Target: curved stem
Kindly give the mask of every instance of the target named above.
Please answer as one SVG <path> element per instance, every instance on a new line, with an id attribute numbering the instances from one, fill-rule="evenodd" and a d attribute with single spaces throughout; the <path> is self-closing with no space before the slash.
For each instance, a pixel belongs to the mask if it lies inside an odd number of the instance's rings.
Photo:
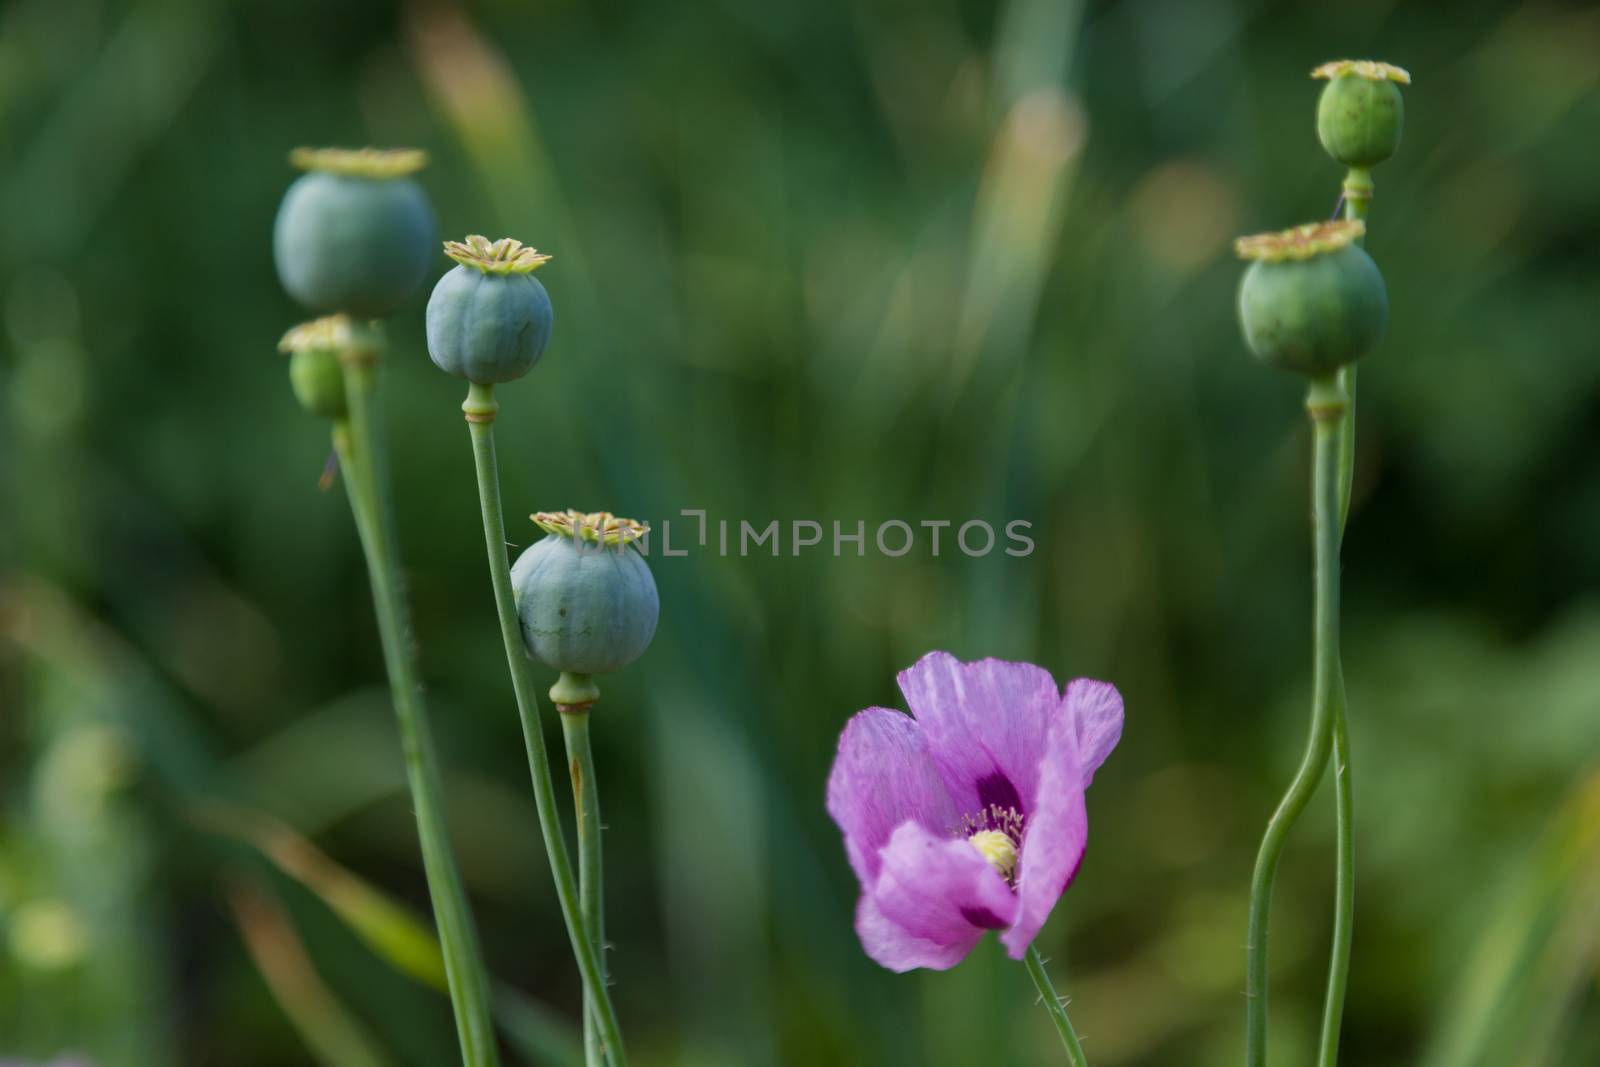
<path id="1" fill-rule="evenodd" d="M 1330 961 L 1319 1048 L 1319 1067 L 1336 1067 L 1352 943 L 1354 911 L 1353 781 L 1351 775 L 1345 685 L 1340 666 L 1331 728 L 1335 778 L 1335 797 L 1337 825 L 1335 911 Z M 1347 409 L 1339 428 L 1339 528 L 1341 540 L 1348 519 L 1354 467 L 1357 370 L 1353 363 L 1341 371 L 1340 383 L 1347 395 Z M 1366 220 L 1374 188 L 1368 171 L 1352 169 L 1344 184 L 1344 217 Z"/>
<path id="2" fill-rule="evenodd" d="M 1073 1067 L 1087 1067 L 1087 1061 L 1078 1038 L 1071 1023 L 1061 999 L 1057 994 L 1034 945 L 1030 944 L 1024 958 L 1027 971 L 1033 981 L 1062 1041 L 1069 1060 Z"/>
<path id="3" fill-rule="evenodd" d="M 591 1001 L 604 1050 L 614 1067 L 626 1067 L 626 1056 L 616 1015 L 603 979 L 593 939 L 587 934 L 578 901 L 578 891 L 559 819 L 529 657 L 523 645 L 511 581 L 492 427 L 497 408 L 491 386 L 473 383 L 463 407 L 471 433 L 488 560 L 502 636 L 523 731 L 537 811 L 558 898 L 587 998 Z"/>
<path id="4" fill-rule="evenodd" d="M 402 591 L 382 432 L 376 410 L 378 334 L 368 332 L 344 362 L 349 417 L 334 424 L 334 441 L 344 472 L 349 498 L 368 568 L 375 609 L 417 824 L 427 882 L 440 938 L 448 984 L 464 1063 L 469 1067 L 496 1067 L 499 1062 L 492 1027 L 487 979 L 462 880 L 452 852 L 442 800 L 440 776 L 409 632 L 408 610 Z"/>
<path id="5" fill-rule="evenodd" d="M 579 890 L 583 921 L 599 961 L 602 980 L 608 979 L 605 963 L 603 901 L 602 830 L 596 777 L 589 734 L 589 705 L 559 706 L 573 791 L 578 848 Z M 584 1046 L 587 1067 L 604 1067 L 605 1061 L 593 1001 L 586 991 L 584 997 Z"/>
<path id="6" fill-rule="evenodd" d="M 1252 881 L 1247 948 L 1247 1029 L 1246 1062 L 1249 1067 L 1264 1067 L 1266 1055 L 1268 925 L 1273 884 L 1278 863 L 1289 831 L 1315 791 L 1328 760 L 1339 685 L 1339 593 L 1338 588 L 1340 431 L 1346 403 L 1336 378 L 1314 380 L 1306 403 L 1315 425 L 1313 468 L 1314 588 L 1313 647 L 1314 651 L 1312 724 L 1304 757 L 1287 791 L 1268 824 L 1258 855 Z"/>

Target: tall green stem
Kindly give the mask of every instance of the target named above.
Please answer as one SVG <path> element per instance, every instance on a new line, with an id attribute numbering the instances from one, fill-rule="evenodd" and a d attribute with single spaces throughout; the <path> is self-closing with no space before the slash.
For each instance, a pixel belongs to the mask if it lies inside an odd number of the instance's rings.
<path id="1" fill-rule="evenodd" d="M 382 430 L 376 410 L 377 359 L 381 349 L 381 335 L 367 329 L 347 353 L 344 365 L 349 418 L 336 422 L 333 434 L 366 561 L 422 852 L 465 1067 L 497 1067 L 499 1061 L 491 1021 L 487 978 L 461 877 L 452 852 L 443 805 L 439 771 L 409 632 L 408 612 L 399 574 L 397 539 L 390 501 Z"/>
<path id="2" fill-rule="evenodd" d="M 1087 1060 L 1061 999 L 1056 992 L 1035 946 L 1030 944 L 1025 956 L 1025 966 L 1061 1039 L 1069 1061 L 1075 1067 L 1087 1067 Z"/>
<path id="3" fill-rule="evenodd" d="M 1313 618 L 1314 686 L 1312 723 L 1305 754 L 1284 798 L 1269 822 L 1258 855 L 1252 882 L 1248 932 L 1246 985 L 1247 1023 L 1246 1064 L 1250 1067 L 1263 1067 L 1266 1061 L 1268 923 L 1273 882 L 1288 833 L 1314 793 L 1328 761 L 1340 689 L 1338 560 L 1340 540 L 1340 426 L 1347 404 L 1336 377 L 1313 381 L 1306 402 L 1315 427 L 1313 470 L 1314 610 Z"/>
<path id="4" fill-rule="evenodd" d="M 1335 912 L 1329 969 L 1319 1047 L 1318 1067 L 1336 1067 L 1353 935 L 1354 901 L 1353 783 L 1351 774 L 1345 686 L 1342 667 L 1338 670 L 1337 689 L 1332 721 L 1332 747 L 1335 772 L 1336 834 L 1336 867 Z M 1339 427 L 1339 528 L 1341 540 L 1348 517 L 1353 481 L 1357 371 L 1353 363 L 1340 371 L 1340 383 L 1347 396 L 1347 408 Z M 1344 218 L 1366 220 L 1374 188 L 1369 171 L 1352 168 L 1343 185 Z"/>
<path id="5" fill-rule="evenodd" d="M 1357 367 L 1352 362 L 1339 370 L 1339 382 L 1347 397 L 1346 413 L 1341 421 L 1340 464 L 1340 499 L 1339 522 L 1342 531 L 1348 516 L 1354 464 Z M 1374 187 L 1369 171 L 1361 168 L 1351 168 L 1343 184 L 1341 199 L 1346 220 L 1366 220 Z"/>
<path id="6" fill-rule="evenodd" d="M 1347 986 L 1353 927 L 1354 899 L 1353 813 L 1353 786 L 1350 773 L 1345 684 L 1341 667 L 1336 682 L 1332 726 L 1332 742 L 1337 820 L 1335 918 L 1318 1059 L 1318 1067 L 1333 1067 L 1337 1064 L 1342 1017 Z"/>
<path id="7" fill-rule="evenodd" d="M 558 897 L 584 987 L 606 1053 L 614 1067 L 626 1067 L 627 1061 L 620 1030 L 598 959 L 594 938 L 588 935 L 579 906 L 579 894 L 559 821 L 530 662 L 524 647 L 512 588 L 492 426 L 498 408 L 490 385 L 472 384 L 463 407 L 471 433 L 489 567 L 503 640 L 522 726 L 539 820 Z"/>
<path id="8" fill-rule="evenodd" d="M 602 834 L 597 782 L 589 735 L 589 705 L 560 705 L 560 711 L 574 797 L 578 850 L 579 888 L 583 921 L 600 964 L 602 979 L 607 979 L 604 944 Z M 605 1061 L 592 999 L 586 991 L 584 998 L 584 1045 L 587 1067 L 604 1067 Z"/>

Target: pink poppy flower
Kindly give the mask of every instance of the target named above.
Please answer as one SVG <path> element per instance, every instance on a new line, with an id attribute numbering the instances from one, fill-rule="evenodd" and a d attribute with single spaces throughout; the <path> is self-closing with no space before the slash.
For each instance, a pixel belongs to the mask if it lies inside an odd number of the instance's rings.
<path id="1" fill-rule="evenodd" d="M 988 659 L 965 665 L 946 652 L 932 652 L 897 678 L 913 715 L 873 707 L 857 713 L 844 729 L 828 785 L 827 808 L 843 833 L 847 854 L 862 887 L 855 926 L 867 955 L 890 970 L 949 969 L 965 957 L 987 930 L 996 930 L 1012 958 L 1020 959 L 1077 873 L 1088 832 L 1084 791 L 1122 734 L 1122 697 L 1111 684 L 1079 678 L 1060 691 L 1048 671 L 1033 665 Z"/>

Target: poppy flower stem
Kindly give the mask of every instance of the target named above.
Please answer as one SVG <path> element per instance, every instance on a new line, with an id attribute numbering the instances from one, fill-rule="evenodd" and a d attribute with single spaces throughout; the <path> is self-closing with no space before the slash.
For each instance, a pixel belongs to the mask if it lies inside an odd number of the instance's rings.
<path id="1" fill-rule="evenodd" d="M 1314 608 L 1313 633 L 1313 699 L 1312 722 L 1305 755 L 1282 801 L 1269 822 L 1259 851 L 1252 882 L 1248 929 L 1246 989 L 1247 1024 L 1246 1067 L 1265 1067 L 1266 1053 L 1268 927 L 1272 889 L 1279 860 L 1289 832 L 1319 784 L 1334 743 L 1335 725 L 1342 720 L 1343 688 L 1339 651 L 1339 573 L 1342 426 L 1348 405 L 1337 376 L 1312 380 L 1306 404 L 1314 424 L 1313 476 Z M 1342 1001 L 1344 968 L 1337 952 L 1330 979 L 1329 1002 Z"/>
<path id="2" fill-rule="evenodd" d="M 537 811 L 557 894 L 583 984 L 586 1003 L 591 1005 L 601 1044 L 613 1067 L 626 1067 L 627 1062 L 617 1018 L 607 990 L 595 946 L 597 941 L 587 930 L 580 910 L 578 889 L 557 812 L 554 787 L 541 725 L 532 667 L 523 642 L 511 579 L 492 425 L 497 409 L 492 385 L 472 383 L 464 407 L 471 435 L 489 566 L 503 641 L 524 736 Z"/>
<path id="3" fill-rule="evenodd" d="M 1333 713 L 1332 732 L 1337 821 L 1335 919 L 1318 1059 L 1318 1067 L 1336 1067 L 1342 1018 L 1347 985 L 1353 927 L 1354 893 L 1353 832 L 1353 795 L 1350 770 L 1345 686 L 1341 667 L 1338 674 Z"/>
<path id="4" fill-rule="evenodd" d="M 579 889 L 583 922 L 598 960 L 602 981 L 607 980 L 604 944 L 602 851 L 599 798 L 589 733 L 589 705 L 563 706 L 560 712 L 573 792 L 578 847 Z M 584 991 L 584 1046 L 587 1067 L 605 1067 L 606 1062 L 592 998 Z"/>
<path id="5" fill-rule="evenodd" d="M 1087 1061 L 1079 1040 L 1067 1014 L 1064 1004 L 1056 992 L 1035 946 L 1030 944 L 1024 957 L 1026 969 L 1033 981 L 1062 1041 L 1072 1067 L 1087 1067 Z"/>
<path id="6" fill-rule="evenodd" d="M 1339 370 L 1339 382 L 1347 398 L 1347 407 L 1340 426 L 1339 467 L 1340 498 L 1339 521 L 1341 532 L 1348 518 L 1354 464 L 1357 364 L 1351 363 Z M 1366 221 L 1372 195 L 1373 186 L 1368 172 L 1352 170 L 1341 193 L 1343 216 L 1346 220 Z"/>
<path id="7" fill-rule="evenodd" d="M 442 800 L 441 776 L 428 722 L 409 627 L 408 610 L 402 587 L 382 431 L 376 407 L 378 356 L 382 346 L 382 336 L 368 328 L 342 356 L 349 415 L 334 422 L 333 436 L 368 569 L 379 631 L 417 824 L 426 878 L 438 930 L 464 1065 L 468 1067 L 496 1067 L 499 1063 L 491 1019 L 487 977 L 462 880 L 453 855 Z"/>
<path id="8" fill-rule="evenodd" d="M 1337 667 L 1337 693 L 1333 708 L 1332 747 L 1335 773 L 1336 833 L 1336 866 L 1335 913 L 1329 971 L 1319 1047 L 1318 1067 L 1336 1067 L 1352 943 L 1354 911 L 1353 794 L 1347 720 L 1347 702 L 1342 666 Z M 1353 363 L 1340 371 L 1340 383 L 1347 397 L 1347 408 L 1339 426 L 1339 533 L 1341 541 L 1348 517 L 1352 487 L 1355 443 L 1356 367 Z M 1373 190 L 1369 172 L 1353 169 L 1346 181 L 1343 196 L 1345 218 L 1366 220 Z"/>

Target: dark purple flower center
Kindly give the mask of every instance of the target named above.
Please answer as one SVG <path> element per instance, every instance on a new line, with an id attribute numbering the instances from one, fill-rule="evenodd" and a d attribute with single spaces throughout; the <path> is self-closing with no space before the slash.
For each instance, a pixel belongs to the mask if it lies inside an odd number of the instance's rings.
<path id="1" fill-rule="evenodd" d="M 962 907 L 959 913 L 972 925 L 980 928 L 995 930 L 1006 928 L 1008 924 L 998 916 L 986 908 Z"/>
<path id="2" fill-rule="evenodd" d="M 977 812 L 964 815 L 953 834 L 967 840 L 1014 889 L 1016 885 L 1017 864 L 1025 829 L 1026 817 L 1022 810 L 1020 796 L 1014 785 L 1002 774 L 996 772 L 975 783 L 981 807 Z M 999 928 L 993 923 L 984 921 L 996 919 L 992 914 L 964 914 L 976 927 Z"/>
<path id="3" fill-rule="evenodd" d="M 1026 822 L 1026 814 L 1018 790 L 1004 774 L 997 771 L 975 782 L 980 807 L 978 811 L 963 816 L 959 832 L 965 838 L 984 831 L 996 831 L 1009 837 L 1014 845 L 1020 849 Z"/>
<path id="4" fill-rule="evenodd" d="M 1012 811 L 1020 816 L 1026 814 L 1019 792 L 1013 783 L 1001 772 L 997 770 L 976 781 L 975 786 L 980 806 L 983 811 L 995 809 Z"/>

